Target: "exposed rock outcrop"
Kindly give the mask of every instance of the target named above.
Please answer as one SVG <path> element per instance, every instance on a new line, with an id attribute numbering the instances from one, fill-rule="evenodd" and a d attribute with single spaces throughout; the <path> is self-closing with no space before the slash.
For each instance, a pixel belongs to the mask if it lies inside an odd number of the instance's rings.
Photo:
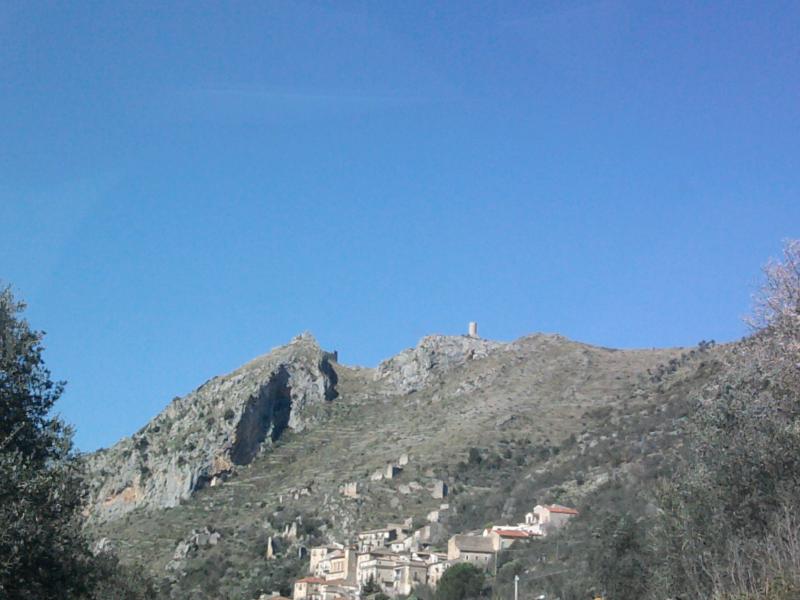
<path id="1" fill-rule="evenodd" d="M 406 393 L 421 389 L 433 380 L 454 368 L 463 365 L 468 361 L 486 357 L 490 352 L 508 346 L 504 343 L 465 336 L 452 336 L 432 335 L 423 338 L 415 348 L 410 348 L 379 364 L 375 373 L 375 379 L 389 386 L 398 393 Z"/>
<path id="2" fill-rule="evenodd" d="M 276 349 L 226 376 L 215 377 L 187 396 L 175 399 L 165 410 L 132 438 L 126 438 L 111 448 L 91 455 L 87 460 L 94 479 L 90 508 L 91 518 L 103 521 L 116 518 L 136 508 L 161 508 L 174 506 L 213 480 L 219 482 L 238 465 L 250 463 L 263 446 L 277 440 L 286 429 L 303 430 L 317 419 L 314 407 L 336 398 L 337 375 L 331 363 L 335 355 L 323 351 L 311 334 L 302 334 L 285 346 Z"/>
<path id="3" fill-rule="evenodd" d="M 221 537 L 220 533 L 205 527 L 205 528 L 192 530 L 187 538 L 179 542 L 176 547 L 171 561 L 166 566 L 167 571 L 180 571 L 183 567 L 187 559 L 195 555 L 203 548 L 217 545 Z"/>

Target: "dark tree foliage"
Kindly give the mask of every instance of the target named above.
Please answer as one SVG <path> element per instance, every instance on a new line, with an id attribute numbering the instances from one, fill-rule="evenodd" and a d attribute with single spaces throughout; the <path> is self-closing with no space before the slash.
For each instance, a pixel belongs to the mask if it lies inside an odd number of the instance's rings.
<path id="1" fill-rule="evenodd" d="M 107 558 L 94 558 L 81 530 L 81 511 L 83 504 L 83 487 L 79 460 L 71 447 L 71 432 L 59 419 L 51 416 L 51 410 L 63 390 L 63 383 L 52 381 L 42 357 L 42 333 L 32 330 L 20 315 L 26 306 L 15 299 L 8 287 L 0 290 L 0 482 L 0 598 L 15 600 L 75 599 L 100 598 L 101 583 L 112 581 L 118 572 Z M 115 586 L 115 597 L 134 598 L 126 591 L 130 577 Z"/>
<path id="2" fill-rule="evenodd" d="M 435 600 L 466 600 L 480 597 L 483 588 L 485 576 L 483 571 L 468 563 L 459 563 L 448 568 L 443 574 L 437 586 L 435 596 Z"/>
<path id="3" fill-rule="evenodd" d="M 9 288 L 5 288 L 0 293 L 0 395 L 2 411 L 0 415 L 0 443 L 4 452 L 18 452 L 28 459 L 40 464 L 49 459 L 60 459 L 67 453 L 68 440 L 62 424 L 57 420 L 47 416 L 62 392 L 64 383 L 52 381 L 42 359 L 42 333 L 31 330 L 27 322 L 19 316 L 26 306 L 15 300 Z"/>
<path id="4" fill-rule="evenodd" d="M 72 598 L 85 596 L 91 591 L 91 555 L 81 535 L 78 520 L 81 503 L 81 484 L 76 459 L 71 451 L 69 432 L 60 421 L 48 416 L 64 385 L 52 381 L 42 359 L 41 333 L 32 330 L 21 316 L 25 304 L 15 300 L 7 287 L 0 294 L 0 474 L 3 484 L 0 488 L 0 596 L 8 598 Z"/>
<path id="5" fill-rule="evenodd" d="M 468 464 L 473 465 L 478 465 L 483 461 L 481 453 L 479 449 L 474 447 L 471 447 L 468 452 Z"/>
<path id="6" fill-rule="evenodd" d="M 375 578 L 371 575 L 368 579 L 362 586 L 361 592 L 363 596 L 366 596 L 381 593 L 382 589 L 378 582 L 376 582 Z"/>
<path id="7" fill-rule="evenodd" d="M 618 600 L 639 600 L 645 596 L 648 578 L 648 563 L 644 531 L 637 521 L 629 515 L 609 514 L 603 516 L 593 533 L 593 542 L 588 556 L 590 569 L 605 595 Z"/>
<path id="8" fill-rule="evenodd" d="M 107 599 L 122 600 L 148 600 L 160 597 L 152 581 L 136 568 L 120 564 L 117 558 L 112 553 L 102 553 L 95 558 L 92 566 L 93 582 L 92 600 L 103 600 Z"/>

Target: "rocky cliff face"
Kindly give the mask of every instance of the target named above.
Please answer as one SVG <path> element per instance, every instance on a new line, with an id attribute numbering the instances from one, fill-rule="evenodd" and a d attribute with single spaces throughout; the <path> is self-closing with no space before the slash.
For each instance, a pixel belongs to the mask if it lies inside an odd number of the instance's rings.
<path id="1" fill-rule="evenodd" d="M 89 510 L 91 518 L 100 521 L 115 519 L 137 508 L 162 508 L 175 506 L 198 489 L 222 481 L 236 466 L 250 463 L 264 444 L 276 441 L 286 428 L 301 432 L 316 421 L 314 408 L 336 398 L 337 376 L 330 363 L 335 356 L 322 350 L 312 336 L 304 334 L 228 375 L 213 378 L 185 397 L 175 399 L 162 413 L 131 438 L 124 439 L 111 448 L 88 456 L 89 467 L 94 476 Z"/>
<path id="2" fill-rule="evenodd" d="M 89 514 L 92 520 L 103 522 L 116 519 L 137 508 L 153 509 L 174 507 L 203 487 L 220 484 L 236 467 L 250 464 L 264 446 L 276 441 L 287 428 L 299 432 L 318 421 L 316 408 L 337 397 L 337 375 L 332 365 L 333 355 L 322 350 L 311 334 L 304 334 L 228 375 L 213 378 L 185 397 L 174 399 L 161 414 L 135 435 L 88 457 L 89 469 L 93 476 Z M 507 344 L 463 336 L 432 335 L 422 339 L 419 344 L 367 371 L 377 394 L 401 395 L 422 389 L 457 368 L 506 348 Z"/>

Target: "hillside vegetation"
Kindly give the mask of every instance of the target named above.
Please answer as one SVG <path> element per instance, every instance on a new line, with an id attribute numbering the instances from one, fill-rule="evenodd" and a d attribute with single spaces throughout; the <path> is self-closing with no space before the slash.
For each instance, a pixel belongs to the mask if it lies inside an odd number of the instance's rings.
<path id="1" fill-rule="evenodd" d="M 446 527 L 453 532 L 485 527 L 487 523 L 518 522 L 537 502 L 552 501 L 582 506 L 587 517 L 605 507 L 618 488 L 637 488 L 655 480 L 664 467 L 665 450 L 681 448 L 688 397 L 702 390 L 716 371 L 722 349 L 704 343 L 694 349 L 622 351 L 589 346 L 551 335 L 533 335 L 508 344 L 435 336 L 375 369 L 352 368 L 331 361 L 336 381 L 336 398 L 314 405 L 314 419 L 299 433 L 288 428 L 276 441 L 267 441 L 252 463 L 234 468 L 220 485 L 201 488 L 178 506 L 160 509 L 142 506 L 120 518 L 95 525 L 94 534 L 107 538 L 125 563 L 142 566 L 178 597 L 247 597 L 274 590 L 289 593 L 292 579 L 303 573 L 304 563 L 297 558 L 298 547 L 326 540 L 347 540 L 357 530 L 413 518 L 418 524 L 443 501 L 434 499 L 428 489 L 435 480 L 447 481 L 452 494 L 448 500 L 455 513 Z M 221 533 L 217 545 L 201 548 L 179 561 L 173 560 L 177 544 L 202 528 Z M 406 453 L 411 459 L 397 479 L 374 481 L 369 476 Z M 150 448 L 163 444 L 150 427 L 123 444 L 136 446 L 145 434 Z M 346 482 L 357 482 L 361 494 L 357 500 L 343 495 L 338 489 Z M 278 560 L 265 560 L 266 543 L 270 535 L 280 549 Z M 299 343 L 304 355 L 317 351 L 314 340 L 306 336 Z M 294 521 L 297 533 L 286 531 Z"/>

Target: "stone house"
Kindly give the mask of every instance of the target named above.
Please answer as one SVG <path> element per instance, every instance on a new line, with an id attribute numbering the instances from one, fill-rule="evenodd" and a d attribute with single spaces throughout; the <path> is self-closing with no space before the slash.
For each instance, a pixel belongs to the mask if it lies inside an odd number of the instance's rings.
<path id="1" fill-rule="evenodd" d="M 369 553 L 364 560 L 359 560 L 357 575 L 359 587 L 363 586 L 371 579 L 381 587 L 387 594 L 392 592 L 394 588 L 394 581 L 395 577 L 394 573 L 395 567 L 400 565 L 399 555 L 393 553 L 385 554 L 381 553 L 379 554 Z"/>
<path id="2" fill-rule="evenodd" d="M 410 517 L 401 522 L 393 522 L 387 523 L 386 528 L 391 529 L 396 529 L 398 536 L 406 535 L 410 533 L 412 529 L 413 518 Z"/>
<path id="3" fill-rule="evenodd" d="M 389 545 L 398 538 L 398 529 L 393 527 L 388 527 L 364 531 L 357 534 L 357 548 L 360 553 L 366 552 Z"/>
<path id="4" fill-rule="evenodd" d="M 579 512 L 575 509 L 555 504 L 551 505 L 536 505 L 531 513 L 526 514 L 525 521 L 525 525 L 533 527 L 538 527 L 539 532 L 544 535 L 563 526 L 572 518 L 579 515 Z"/>
<path id="5" fill-rule="evenodd" d="M 429 563 L 428 566 L 427 581 L 428 585 L 434 588 L 436 587 L 443 574 L 451 565 L 455 564 L 455 561 L 450 561 L 446 559 L 440 561 Z"/>
<path id="6" fill-rule="evenodd" d="M 436 522 L 441 523 L 445 523 L 449 520 L 450 514 L 449 504 L 443 504 L 437 509 L 433 510 L 428 513 L 426 517 L 427 521 L 432 523 Z"/>
<path id="7" fill-rule="evenodd" d="M 436 480 L 432 485 L 431 491 L 432 497 L 438 499 L 442 499 L 448 496 L 448 486 L 444 481 L 440 480 Z"/>
<path id="8" fill-rule="evenodd" d="M 309 556 L 310 557 L 309 572 L 315 576 L 319 576 L 318 571 L 318 564 L 328 555 L 338 550 L 343 550 L 344 546 L 340 544 L 331 544 L 326 546 L 313 547 L 310 549 Z"/>
<path id="9" fill-rule="evenodd" d="M 399 565 L 394 568 L 394 576 L 393 589 L 394 595 L 409 595 L 416 586 L 427 583 L 427 577 L 428 569 L 426 564 L 421 561 L 410 560 L 410 561 Z"/>
<path id="10" fill-rule="evenodd" d="M 322 587 L 325 583 L 324 579 L 316 577 L 305 577 L 294 582 L 293 596 L 293 600 L 324 600 Z"/>
<path id="11" fill-rule="evenodd" d="M 385 479 L 393 479 L 401 474 L 404 469 L 398 465 L 394 464 L 388 464 L 385 468 L 383 475 Z"/>
<path id="12" fill-rule="evenodd" d="M 448 562 L 446 553 L 430 551 L 417 551 L 412 553 L 412 560 L 420 561 L 426 564 L 427 572 L 427 585 L 434 587 L 447 567 L 452 563 Z"/>
<path id="13" fill-rule="evenodd" d="M 521 541 L 528 541 L 537 536 L 527 531 L 517 528 L 498 528 L 484 531 L 484 535 L 492 539 L 493 546 L 497 552 L 507 549 L 516 542 Z"/>
<path id="14" fill-rule="evenodd" d="M 481 568 L 488 568 L 493 562 L 496 553 L 495 542 L 491 537 L 480 535 L 457 534 L 451 537 L 448 542 L 448 548 L 447 557 L 449 561 L 456 562 L 466 562 Z"/>
<path id="15" fill-rule="evenodd" d="M 343 483 L 339 488 L 339 492 L 343 495 L 347 497 L 354 498 L 359 498 L 362 490 L 362 487 L 360 483 L 355 481 L 350 482 Z"/>
<path id="16" fill-rule="evenodd" d="M 358 586 L 349 584 L 343 580 L 331 580 L 320 586 L 322 596 L 322 600 L 338 600 L 342 599 L 349 600 L 357 600 L 360 596 L 360 589 Z"/>
<path id="17" fill-rule="evenodd" d="M 419 549 L 432 546 L 444 541 L 446 538 L 447 530 L 442 524 L 433 522 L 426 525 L 415 531 L 412 535 L 413 542 L 412 547 Z"/>
<path id="18" fill-rule="evenodd" d="M 391 551 L 397 553 L 401 553 L 408 552 L 411 548 L 411 544 L 414 538 L 408 537 L 404 537 L 404 538 L 396 540 L 389 545 Z"/>
<path id="19" fill-rule="evenodd" d="M 428 512 L 426 516 L 426 520 L 431 523 L 436 523 L 445 522 L 444 514 L 439 510 L 434 510 L 429 512 Z"/>
<path id="20" fill-rule="evenodd" d="M 357 556 L 354 548 L 346 547 L 342 549 L 335 549 L 324 557 L 317 563 L 316 568 L 313 574 L 326 580 L 326 581 L 339 580 L 349 584 L 355 584 L 356 579 Z"/>

